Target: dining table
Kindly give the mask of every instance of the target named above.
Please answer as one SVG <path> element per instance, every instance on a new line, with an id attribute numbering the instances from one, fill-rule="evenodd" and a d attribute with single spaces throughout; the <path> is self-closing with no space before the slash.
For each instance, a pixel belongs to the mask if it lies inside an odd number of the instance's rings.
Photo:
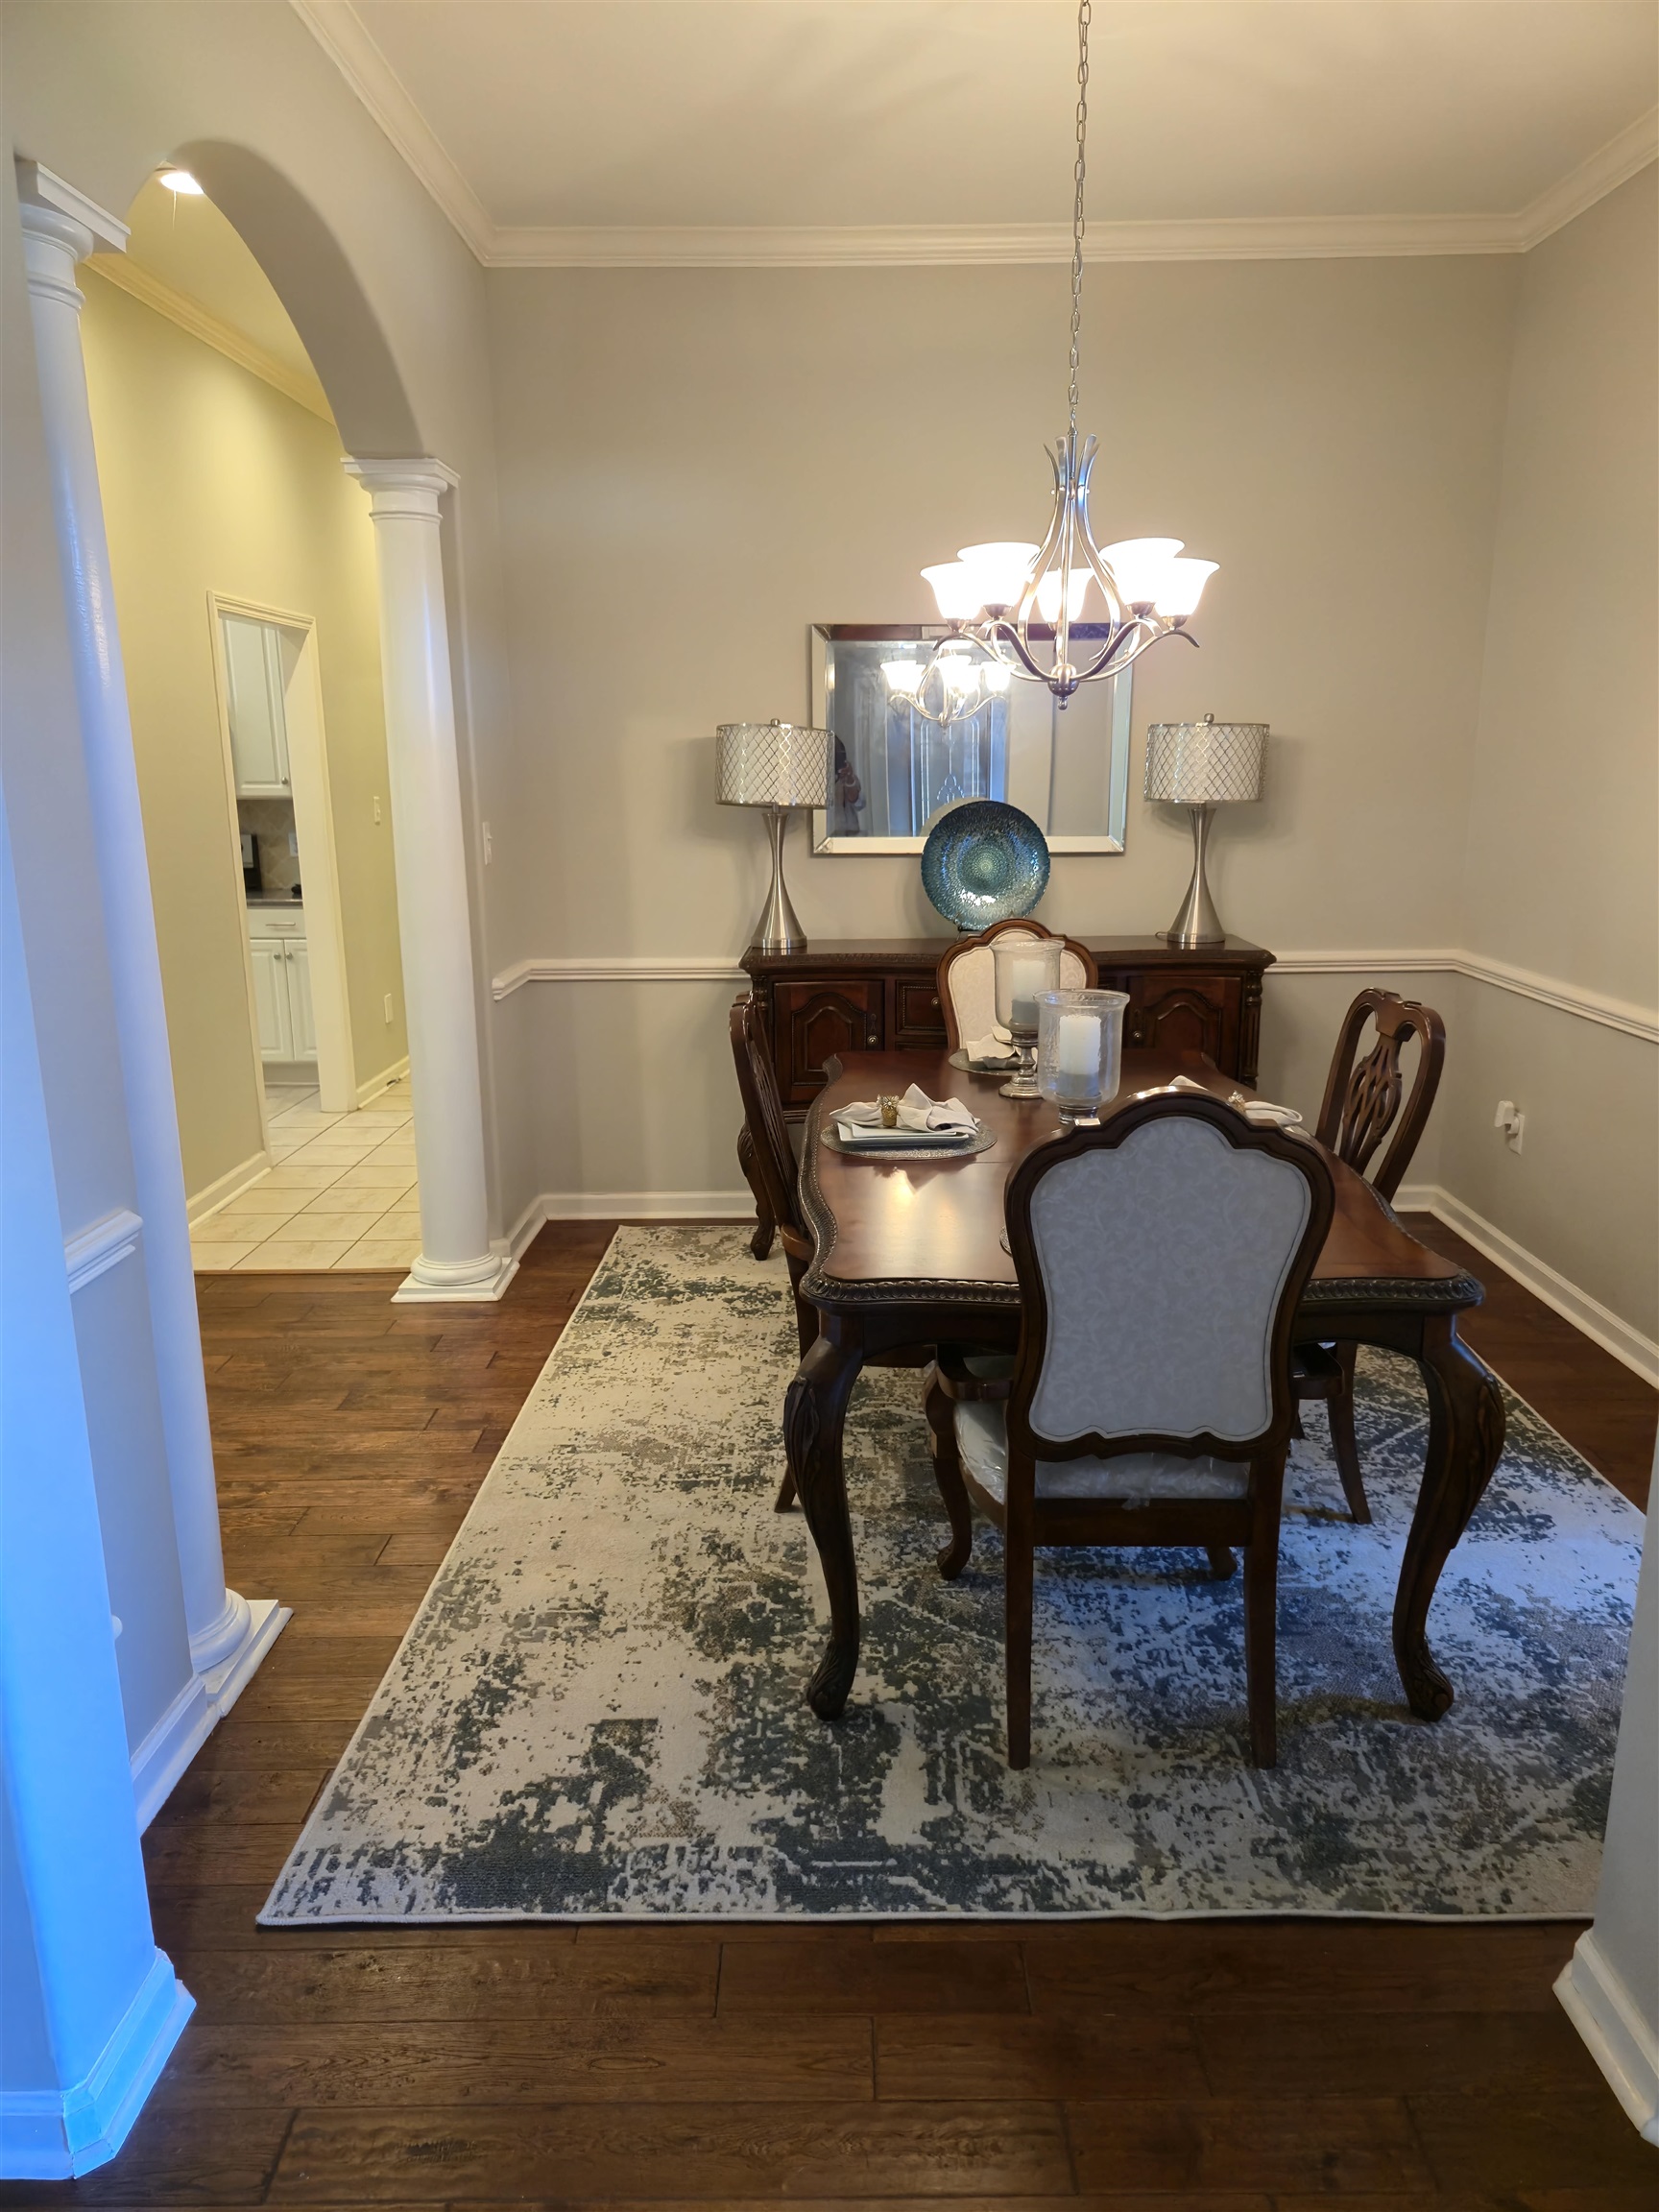
<path id="1" fill-rule="evenodd" d="M 818 1314 L 819 1331 L 788 1389 L 783 1424 L 788 1468 L 822 1566 L 831 1614 L 828 1645 L 806 1687 L 806 1702 L 825 1720 L 843 1713 L 855 1674 L 861 1642 L 857 1576 L 843 1458 L 843 1430 L 852 1388 L 866 1360 L 914 1358 L 939 1343 L 1013 1352 L 1021 1330 L 1021 1291 L 1005 1238 L 1004 1189 L 1028 1150 L 1062 1134 L 1058 1112 L 1046 1100 L 1004 1097 L 1001 1075 L 976 1073 L 940 1051 L 862 1051 L 830 1059 L 825 1088 L 808 1110 L 802 1142 L 800 1195 L 814 1252 L 798 1288 Z M 1453 1703 L 1454 1688 L 1429 1649 L 1426 1621 L 1440 1573 L 1475 1510 L 1502 1453 L 1505 1419 L 1500 1383 L 1459 1335 L 1456 1318 L 1484 1298 L 1479 1281 L 1414 1238 L 1361 1175 L 1323 1146 L 1334 1188 L 1334 1219 L 1297 1313 L 1296 1342 L 1348 1341 L 1386 1348 L 1414 1359 L 1426 1383 L 1429 1418 L 1423 1468 L 1391 1619 L 1394 1652 L 1409 1711 L 1427 1721 L 1440 1719 Z M 932 1099 L 959 1098 L 984 1125 L 990 1148 L 952 1158 L 847 1155 L 823 1141 L 826 1128 L 850 1102 L 903 1094 L 914 1083 Z M 1259 1096 L 1197 1053 L 1124 1049 L 1117 1098 L 1099 1109 L 1102 1121 L 1130 1099 L 1185 1076 L 1236 1105 Z"/>

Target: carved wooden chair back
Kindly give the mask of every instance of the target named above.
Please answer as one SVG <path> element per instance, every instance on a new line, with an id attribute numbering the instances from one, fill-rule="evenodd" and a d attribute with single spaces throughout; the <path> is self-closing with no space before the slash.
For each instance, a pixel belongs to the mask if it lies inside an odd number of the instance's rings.
<path id="1" fill-rule="evenodd" d="M 1392 1129 L 1393 1137 L 1370 1179 L 1383 1199 L 1394 1199 L 1431 1110 L 1445 1060 L 1445 1025 L 1435 1010 L 1381 988 L 1368 988 L 1354 998 L 1338 1037 L 1315 1133 L 1320 1141 L 1362 1175 Z M 1403 1051 L 1413 1036 L 1418 1044 L 1417 1063 L 1409 1096 L 1401 1112 L 1404 1094 Z M 1375 1042 L 1364 1057 L 1357 1057 L 1367 1021 L 1375 1024 Z"/>
<path id="2" fill-rule="evenodd" d="M 951 1050 L 987 1036 L 996 1021 L 993 943 L 1005 935 L 1032 940 L 1053 939 L 1057 934 L 1027 916 L 997 922 L 976 937 L 960 940 L 948 950 L 939 963 L 937 990 Z M 1094 988 L 1098 977 L 1094 957 L 1082 944 L 1062 937 L 1061 988 L 1069 989 Z"/>
<path id="3" fill-rule="evenodd" d="M 787 1250 L 805 1247 L 805 1256 L 810 1256 L 810 1242 L 802 1220 L 798 1193 L 798 1178 L 774 1064 L 757 1006 L 751 998 L 734 1000 L 730 1014 L 730 1036 L 746 1125 L 753 1146 L 755 1164 L 770 1212 Z"/>

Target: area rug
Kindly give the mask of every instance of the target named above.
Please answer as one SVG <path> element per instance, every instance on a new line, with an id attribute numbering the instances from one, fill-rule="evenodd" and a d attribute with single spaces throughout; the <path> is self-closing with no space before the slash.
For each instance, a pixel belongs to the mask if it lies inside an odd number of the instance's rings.
<path id="1" fill-rule="evenodd" d="M 1508 1398 L 1508 1444 L 1488 1494 L 1440 1582 L 1429 1631 L 1457 1701 L 1434 1726 L 1408 1716 L 1390 1654 L 1389 1616 L 1428 1423 L 1416 1370 L 1387 1354 L 1361 1356 L 1357 1421 L 1375 1525 L 1350 1524 L 1316 1408 L 1287 1481 L 1280 1603 L 1280 1765 L 1261 1772 L 1245 1765 L 1240 1580 L 1214 1582 L 1197 1551 L 1071 1551 L 1038 1555 L 1033 1765 L 1018 1774 L 1003 1760 L 999 1540 L 981 1524 L 968 1575 L 948 1586 L 933 1562 L 946 1529 L 928 1461 L 917 1371 L 867 1371 L 846 1424 L 847 1467 L 864 1606 L 863 1665 L 842 1723 L 822 1724 L 801 1700 L 828 1616 L 815 1558 L 800 1511 L 776 1514 L 781 1403 L 796 1359 L 794 1316 L 781 1262 L 757 1266 L 734 1229 L 621 1229 L 518 1417 L 380 1688 L 261 1912 L 262 1923 L 545 1919 L 1301 1913 L 1446 1917 L 1584 1915 L 1592 1909 L 1637 1570 L 1642 1517 L 1520 1400 Z"/>

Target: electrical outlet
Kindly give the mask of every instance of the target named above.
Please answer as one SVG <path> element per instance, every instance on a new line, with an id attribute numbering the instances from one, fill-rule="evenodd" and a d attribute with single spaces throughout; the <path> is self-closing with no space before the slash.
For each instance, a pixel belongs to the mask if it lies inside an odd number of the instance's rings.
<path id="1" fill-rule="evenodd" d="M 488 868 L 493 862 L 493 840 L 491 827 L 487 820 L 481 823 L 483 861 Z"/>
<path id="2" fill-rule="evenodd" d="M 380 796 L 376 793 L 373 800 L 373 822 L 377 827 L 382 821 L 382 805 Z"/>
<path id="3" fill-rule="evenodd" d="M 384 1017 L 385 1023 L 389 1025 L 394 1022 L 394 1003 L 393 995 L 389 993 L 384 996 L 383 1003 Z"/>
<path id="4" fill-rule="evenodd" d="M 1503 1132 L 1507 1148 L 1518 1155 L 1523 1152 L 1525 1116 L 1511 1100 L 1501 1100 L 1498 1104 L 1493 1125 Z"/>

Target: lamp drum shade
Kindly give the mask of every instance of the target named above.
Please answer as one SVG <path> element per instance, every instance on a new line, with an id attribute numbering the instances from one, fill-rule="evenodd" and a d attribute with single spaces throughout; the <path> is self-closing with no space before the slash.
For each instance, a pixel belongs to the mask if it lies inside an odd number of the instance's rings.
<path id="1" fill-rule="evenodd" d="M 1219 723 L 1208 715 L 1200 722 L 1150 725 L 1147 733 L 1144 797 L 1186 805 L 1252 801 L 1260 798 L 1268 724 Z"/>
<path id="2" fill-rule="evenodd" d="M 826 730 L 773 721 L 765 723 L 736 723 L 717 726 L 718 803 L 724 805 L 823 808 L 830 803 L 833 735 Z"/>

